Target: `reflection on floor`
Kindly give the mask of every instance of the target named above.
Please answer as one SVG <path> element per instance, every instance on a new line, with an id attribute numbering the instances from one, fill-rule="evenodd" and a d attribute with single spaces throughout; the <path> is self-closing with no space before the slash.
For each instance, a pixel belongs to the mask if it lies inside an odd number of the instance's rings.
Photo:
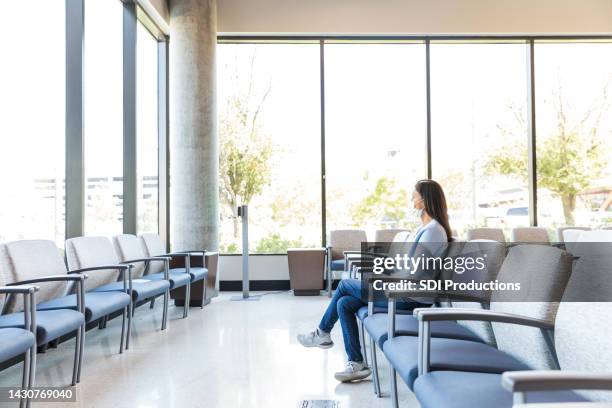
<path id="1" fill-rule="evenodd" d="M 95 329 L 87 332 L 82 380 L 78 387 L 78 403 L 70 403 L 69 407 L 124 408 L 164 407 L 169 408 L 241 408 L 269 408 L 273 407 L 294 408 L 303 400 L 338 400 L 342 408 L 375 407 L 390 407 L 388 369 L 384 356 L 380 358 L 383 398 L 375 398 L 370 380 L 355 384 L 340 384 L 333 377 L 333 373 L 343 368 L 345 362 L 339 323 L 332 334 L 336 346 L 328 350 L 302 348 L 296 341 L 297 334 L 314 328 L 328 302 L 328 297 L 295 297 L 289 292 L 266 294 L 259 302 L 232 302 L 230 293 L 223 294 L 204 309 L 192 308 L 188 319 L 181 319 L 182 308 L 172 307 L 167 331 L 159 332 L 161 302 L 157 302 L 156 311 L 144 306 L 136 311 L 131 348 L 122 355 L 117 354 L 121 319 L 113 319 L 104 330 Z M 70 381 L 74 339 L 38 357 L 37 386 L 64 386 Z M 13 386 L 20 383 L 21 365 L 0 372 L 0 386 Z M 399 379 L 400 407 L 406 408 L 418 407 L 418 402 Z M 64 407 L 69 404 L 38 403 L 33 405 L 48 408 Z"/>

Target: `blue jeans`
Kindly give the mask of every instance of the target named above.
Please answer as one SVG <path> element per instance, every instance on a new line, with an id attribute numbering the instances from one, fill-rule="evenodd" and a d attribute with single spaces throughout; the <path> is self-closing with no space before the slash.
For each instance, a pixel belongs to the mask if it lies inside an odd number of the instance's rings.
<path id="1" fill-rule="evenodd" d="M 362 307 L 368 305 L 361 298 L 361 281 L 356 279 L 343 279 L 340 282 L 323 316 L 319 325 L 319 329 L 329 334 L 339 318 L 343 334 L 345 350 L 349 361 L 358 362 L 363 362 L 363 357 L 361 351 L 356 315 L 357 311 Z M 420 304 L 417 301 L 412 304 L 409 302 L 398 302 L 397 307 L 404 309 L 414 308 Z M 387 302 L 375 302 L 375 306 L 380 307 L 387 307 Z"/>

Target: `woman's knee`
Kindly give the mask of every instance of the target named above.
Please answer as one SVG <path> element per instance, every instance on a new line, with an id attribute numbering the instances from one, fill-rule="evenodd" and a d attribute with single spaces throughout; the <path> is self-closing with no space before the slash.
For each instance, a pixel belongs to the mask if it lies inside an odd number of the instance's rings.
<path id="1" fill-rule="evenodd" d="M 337 310 L 339 314 L 346 313 L 355 313 L 359 306 L 358 300 L 351 296 L 342 296 L 337 303 Z"/>

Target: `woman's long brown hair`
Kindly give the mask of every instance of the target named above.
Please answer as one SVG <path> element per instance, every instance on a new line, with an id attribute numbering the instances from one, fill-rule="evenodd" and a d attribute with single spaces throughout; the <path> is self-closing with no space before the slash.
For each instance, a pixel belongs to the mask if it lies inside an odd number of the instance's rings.
<path id="1" fill-rule="evenodd" d="M 420 194 L 423 199 L 424 206 L 425 211 L 443 227 L 446 233 L 448 242 L 452 242 L 452 231 L 449 223 L 447 205 L 445 195 L 443 189 L 436 181 L 428 179 L 418 180 L 415 186 L 415 190 Z"/>

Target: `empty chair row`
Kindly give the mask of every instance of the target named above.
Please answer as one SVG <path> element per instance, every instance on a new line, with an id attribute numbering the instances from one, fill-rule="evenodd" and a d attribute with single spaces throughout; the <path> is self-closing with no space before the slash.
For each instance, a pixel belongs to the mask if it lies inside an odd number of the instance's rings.
<path id="1" fill-rule="evenodd" d="M 205 257 L 206 251 L 194 251 L 167 253 L 159 236 L 151 234 L 141 236 L 121 235 L 111 239 L 104 237 L 80 237 L 66 240 L 65 260 L 54 242 L 43 240 L 24 240 L 0 244 L 0 286 L 8 288 L 0 293 L 7 293 L 0 317 L 0 343 L 6 352 L 0 352 L 0 362 L 9 360 L 25 352 L 24 380 L 22 386 L 31 387 L 34 383 L 36 347 L 45 348 L 48 344 L 71 335 L 76 335 L 74 364 L 71 384 L 77 384 L 80 380 L 84 349 L 84 339 L 86 328 L 97 326 L 104 328 L 108 319 L 122 315 L 122 325 L 119 352 L 129 348 L 133 316 L 136 306 L 154 302 L 157 297 L 164 297 L 161 328 L 166 330 L 170 290 L 183 287 L 186 291 L 183 318 L 188 316 L 190 285 L 195 282 L 206 280 L 208 272 L 205 267 L 191 267 L 192 257 Z M 185 267 L 170 268 L 170 261 L 174 258 L 181 258 Z M 18 294 L 24 295 L 24 302 L 18 302 Z M 34 343 L 27 340 L 33 336 Z M 22 332 L 32 332 L 30 336 Z"/>

